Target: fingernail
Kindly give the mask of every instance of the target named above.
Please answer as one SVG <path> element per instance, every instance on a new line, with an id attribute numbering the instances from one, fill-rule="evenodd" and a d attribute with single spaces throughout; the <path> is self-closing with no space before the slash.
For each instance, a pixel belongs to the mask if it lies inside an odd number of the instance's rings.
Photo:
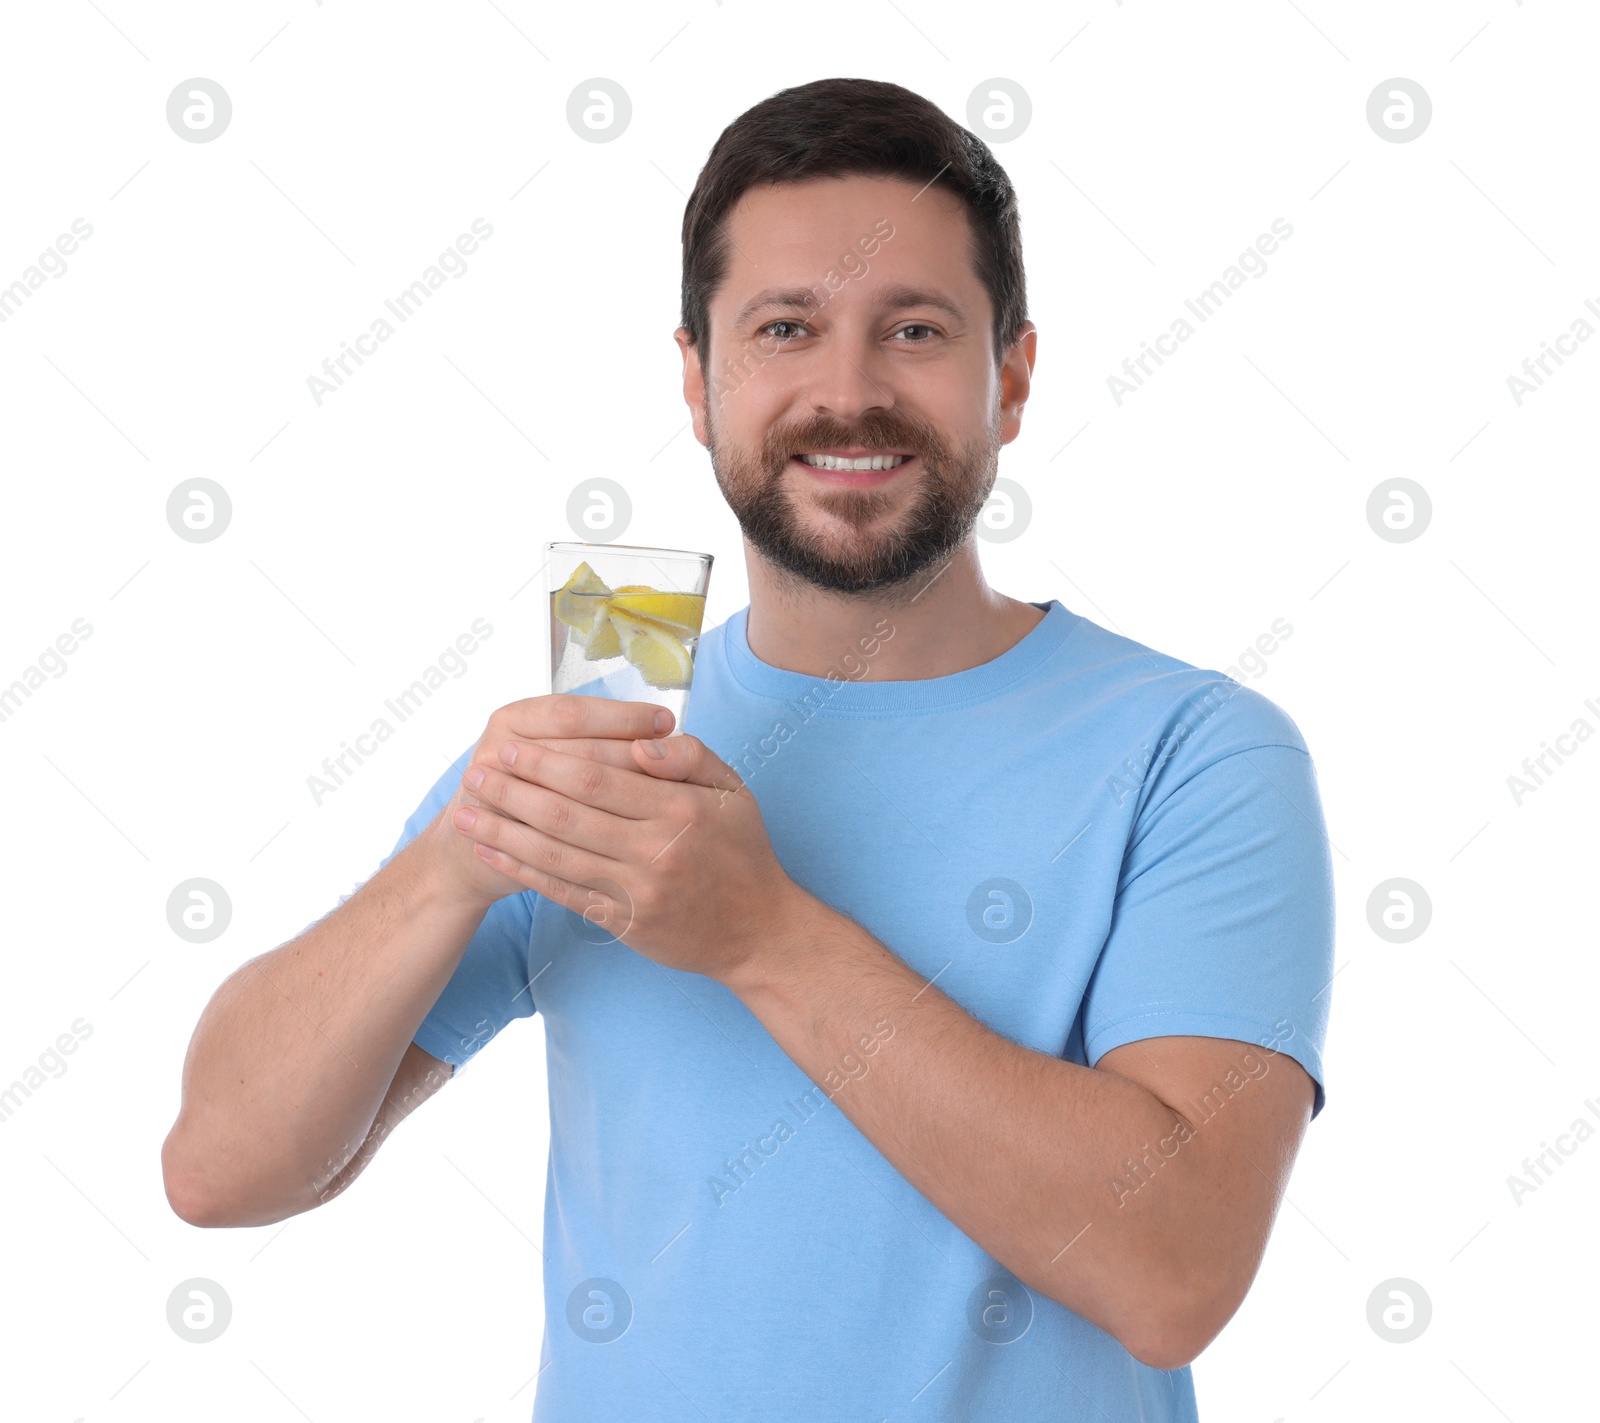
<path id="1" fill-rule="evenodd" d="M 476 789 L 481 786 L 485 775 L 484 769 L 480 766 L 474 766 L 466 772 L 463 778 L 467 784 Z"/>
<path id="2" fill-rule="evenodd" d="M 664 733 L 668 731 L 673 724 L 673 718 L 670 712 L 661 709 L 654 716 L 654 726 L 657 731 Z"/>
<path id="3" fill-rule="evenodd" d="M 659 740 L 642 740 L 640 744 L 646 754 L 654 759 L 664 759 L 667 754 L 667 749 Z"/>

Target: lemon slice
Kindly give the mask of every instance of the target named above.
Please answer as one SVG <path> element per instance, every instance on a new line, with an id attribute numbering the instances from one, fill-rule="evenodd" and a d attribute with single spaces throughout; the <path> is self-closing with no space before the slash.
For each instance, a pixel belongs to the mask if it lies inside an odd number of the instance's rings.
<path id="1" fill-rule="evenodd" d="M 604 600 L 599 600 L 591 628 L 586 632 L 574 630 L 571 638 L 583 648 L 586 659 L 596 661 L 620 656 L 622 649 L 617 631 L 611 620 L 609 606 Z"/>
<path id="2" fill-rule="evenodd" d="M 628 594 L 651 593 L 658 591 L 649 585 L 623 585 L 614 591 L 619 594 Z"/>
<path id="3" fill-rule="evenodd" d="M 600 598 L 611 596 L 613 590 L 600 579 L 585 561 L 580 563 L 567 582 L 553 597 L 553 612 L 560 621 L 586 635 L 592 630 L 601 605 Z"/>
<path id="4" fill-rule="evenodd" d="M 613 602 L 609 606 L 608 625 L 614 628 L 619 638 L 623 656 L 638 669 L 647 685 L 664 690 L 688 689 L 693 675 L 693 659 L 671 626 L 627 610 Z"/>
<path id="5" fill-rule="evenodd" d="M 637 592 L 620 589 L 608 601 L 609 606 L 623 609 L 671 626 L 677 637 L 698 636 L 703 619 L 705 599 L 703 595 L 648 590 Z"/>

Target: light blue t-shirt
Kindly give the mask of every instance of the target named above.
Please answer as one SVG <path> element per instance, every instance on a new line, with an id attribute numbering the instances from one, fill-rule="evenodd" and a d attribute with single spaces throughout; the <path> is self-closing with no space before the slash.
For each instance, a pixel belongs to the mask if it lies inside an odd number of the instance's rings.
<path id="1" fill-rule="evenodd" d="M 870 645 L 821 679 L 775 668 L 750 652 L 744 609 L 702 637 L 685 727 L 741 773 L 757 800 L 779 861 L 800 886 L 850 916 L 980 1021 L 1016 1043 L 1087 1066 L 1117 1045 L 1166 1034 L 1232 1038 L 1290 1055 L 1314 1078 L 1320 1113 L 1333 938 L 1331 864 L 1312 762 L 1292 720 L 1261 694 L 1110 632 L 1051 600 L 1040 623 L 995 660 L 931 680 L 867 681 Z M 1144 1367 L 1106 1332 L 1016 1280 L 920 1195 L 795 1064 L 734 994 L 705 976 L 665 969 L 530 890 L 494 904 L 414 1041 L 459 1069 L 517 1016 L 545 1016 L 551 1123 L 544 1234 L 545 1324 L 534 1423 L 588 1420 L 970 1423 L 974 1419 L 1171 1423 L 1197 1419 L 1191 1371 Z M 447 804 L 472 753 L 469 747 L 408 820 L 396 852 Z M 841 1065 L 836 1087 L 871 1069 L 865 1053 Z"/>

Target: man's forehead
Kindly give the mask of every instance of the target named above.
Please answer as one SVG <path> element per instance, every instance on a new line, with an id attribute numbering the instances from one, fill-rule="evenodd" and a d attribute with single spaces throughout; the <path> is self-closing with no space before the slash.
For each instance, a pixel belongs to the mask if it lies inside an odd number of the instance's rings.
<path id="1" fill-rule="evenodd" d="M 748 191 L 729 212 L 724 224 L 729 244 L 728 267 L 714 299 L 719 306 L 742 311 L 763 292 L 802 288 L 823 280 L 831 268 L 850 276 L 864 276 L 863 265 L 883 274 L 911 265 L 946 288 L 975 280 L 970 263 L 970 229 L 962 200 L 946 190 L 892 176 L 852 176 L 767 185 Z"/>
<path id="2" fill-rule="evenodd" d="M 852 174 L 790 182 L 761 184 L 746 191 L 728 212 L 725 224 L 770 242 L 802 242 L 865 223 L 864 231 L 870 231 L 880 219 L 942 228 L 963 215 L 963 205 L 956 195 L 925 180 L 888 175 Z"/>

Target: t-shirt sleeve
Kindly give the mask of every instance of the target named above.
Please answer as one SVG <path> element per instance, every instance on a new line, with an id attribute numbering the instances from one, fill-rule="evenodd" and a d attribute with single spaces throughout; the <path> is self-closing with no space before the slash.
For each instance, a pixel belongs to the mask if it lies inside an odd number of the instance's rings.
<path id="1" fill-rule="evenodd" d="M 536 896 L 532 890 L 502 898 L 490 906 L 447 984 L 413 1036 L 416 1045 L 460 1071 L 498 1032 L 516 1018 L 529 1016 L 536 1010 L 529 980 L 529 953 Z M 469 747 L 435 784 L 406 822 L 395 846 L 379 865 L 380 869 L 417 836 L 453 798 L 475 748 Z"/>
<path id="2" fill-rule="evenodd" d="M 1249 745 L 1209 760 L 1197 769 L 1171 767 L 1173 784 L 1152 794 L 1134 818 L 1109 930 L 1084 999 L 1082 1031 L 1089 1064 L 1114 1047 L 1155 1036 L 1186 1035 L 1239 1039 L 1288 1055 L 1300 1063 L 1315 1082 L 1314 1118 L 1325 1104 L 1322 1052 L 1326 1033 L 1334 941 L 1332 865 L 1313 764 L 1303 745 Z"/>

